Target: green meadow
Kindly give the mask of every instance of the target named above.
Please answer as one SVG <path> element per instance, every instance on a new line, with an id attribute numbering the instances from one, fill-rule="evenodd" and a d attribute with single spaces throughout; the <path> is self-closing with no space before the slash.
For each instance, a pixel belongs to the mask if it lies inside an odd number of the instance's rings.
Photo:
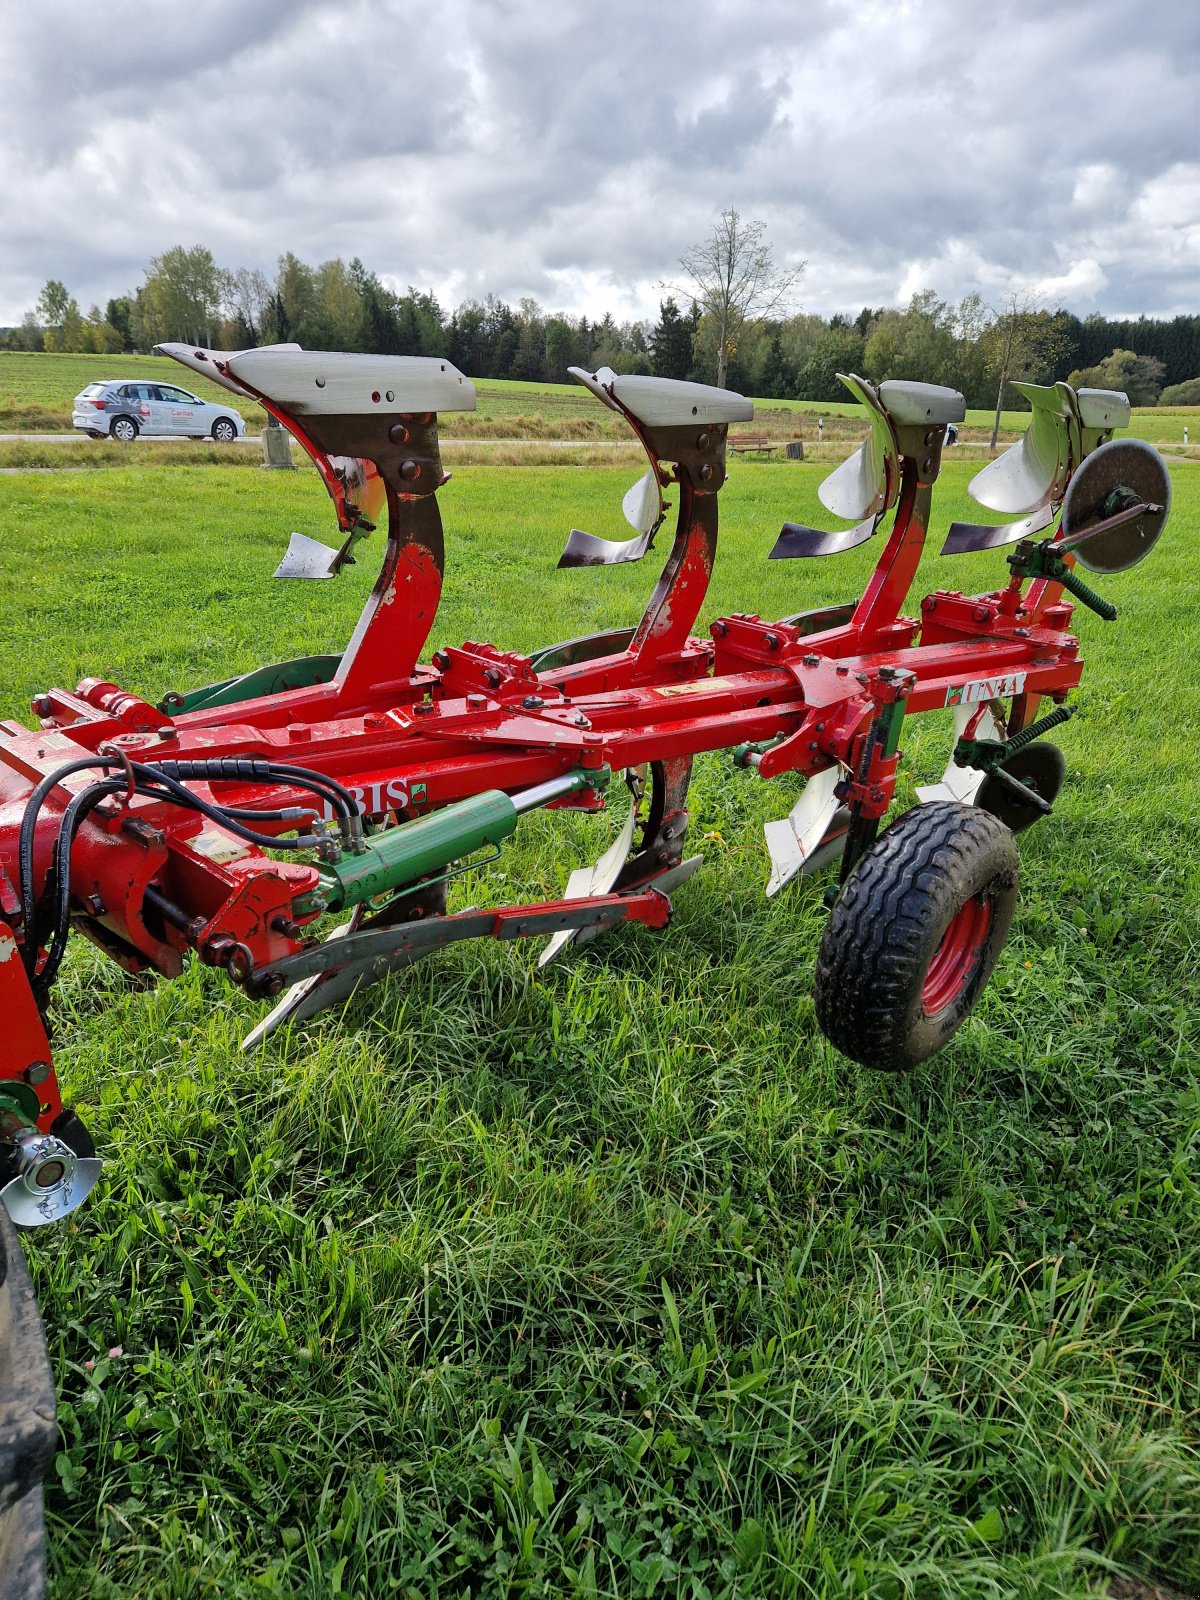
<path id="1" fill-rule="evenodd" d="M 457 945 L 244 1057 L 238 1044 L 262 1010 L 199 964 L 147 993 L 77 940 L 54 999 L 56 1065 L 108 1163 L 96 1193 L 67 1224 L 25 1238 L 59 1384 L 60 1446 L 46 1496 L 56 1598 L 397 1596 L 1062 1597 L 1200 1590 L 1200 802 L 1198 798 L 1200 471 L 1175 466 L 1172 524 L 1143 566 L 1103 582 L 1120 619 L 1076 613 L 1087 664 L 1075 719 L 1060 732 L 1069 775 L 1053 816 L 1021 836 L 1022 894 L 1011 941 L 976 1012 L 947 1050 L 907 1077 L 881 1077 L 839 1057 L 816 1030 L 810 991 L 825 881 L 801 881 L 768 903 L 762 823 L 790 809 L 798 782 L 763 783 L 719 753 L 696 763 L 689 838 L 706 865 L 677 895 L 667 931 L 619 930 L 539 973 L 528 945 Z M 333 519 L 315 474 L 162 464 L 141 453 L 106 472 L 0 476 L 1 717 L 26 717 L 33 692 L 99 675 L 153 698 L 277 659 L 341 648 L 373 577 L 370 548 L 337 583 L 271 584 L 270 574 L 295 529 L 332 539 Z M 464 467 L 442 491 L 448 584 L 429 648 L 471 637 L 523 649 L 637 617 L 655 565 L 556 572 L 569 528 L 615 533 L 628 467 Z M 746 461 L 721 491 L 721 549 L 705 613 L 784 613 L 859 594 L 878 545 L 818 563 L 766 561 L 782 519 L 820 522 L 817 465 Z M 451 906 L 550 896 L 608 841 L 609 819 L 557 812 L 527 818 L 499 864 L 455 881 Z M 1000 585 L 1004 554 L 939 560 L 940 535 L 953 518 L 978 519 L 965 485 L 978 463 L 949 461 L 935 492 L 933 537 L 917 590 Z M 52 411 L 85 380 L 80 357 L 48 377 L 0 355 L 0 395 Z M 946 762 L 949 729 L 940 715 L 906 725 L 900 805 Z"/>

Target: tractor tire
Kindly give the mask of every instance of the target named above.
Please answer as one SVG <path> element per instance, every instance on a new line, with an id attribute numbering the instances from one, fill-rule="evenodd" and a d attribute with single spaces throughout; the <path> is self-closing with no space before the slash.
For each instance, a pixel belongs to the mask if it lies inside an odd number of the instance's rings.
<path id="1" fill-rule="evenodd" d="M 56 1443 L 55 1394 L 42 1324 L 16 1231 L 0 1203 L 0 1600 L 41 1600 L 45 1586 L 45 1541 L 42 1482 L 54 1455 Z"/>
<path id="2" fill-rule="evenodd" d="M 906 1072 L 942 1048 L 965 1021 L 995 966 L 1010 930 L 1017 898 L 1018 860 L 1013 835 L 997 818 L 975 806 L 938 801 L 911 809 L 884 831 L 848 877 L 830 915 L 818 957 L 814 994 L 818 1025 L 838 1050 L 865 1067 Z"/>

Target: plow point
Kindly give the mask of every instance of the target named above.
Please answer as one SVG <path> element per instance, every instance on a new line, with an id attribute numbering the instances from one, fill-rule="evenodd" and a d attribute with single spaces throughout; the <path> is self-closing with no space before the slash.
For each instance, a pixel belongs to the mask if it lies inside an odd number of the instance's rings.
<path id="1" fill-rule="evenodd" d="M 772 868 L 766 891 L 768 897 L 775 895 L 802 871 L 824 837 L 838 811 L 839 801 L 834 791 L 841 778 L 841 768 L 833 766 L 810 776 L 801 797 L 786 818 L 764 824 L 764 830 Z"/>

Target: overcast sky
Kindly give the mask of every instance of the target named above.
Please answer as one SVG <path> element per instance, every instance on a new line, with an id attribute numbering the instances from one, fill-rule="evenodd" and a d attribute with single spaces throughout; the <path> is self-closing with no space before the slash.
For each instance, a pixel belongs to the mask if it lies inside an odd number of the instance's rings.
<path id="1" fill-rule="evenodd" d="M 780 266 L 806 261 L 795 308 L 827 313 L 905 302 L 922 287 L 954 301 L 974 289 L 997 301 L 1010 287 L 1039 289 L 1081 314 L 1200 313 L 1200 5 L 1193 0 L 886 0 L 668 0 L 435 0 L 435 4 L 145 0 L 136 5 L 0 0 L 0 324 L 18 321 L 49 277 L 62 279 L 83 307 L 137 287 L 150 257 L 175 244 L 209 246 L 221 266 L 273 269 L 287 248 L 309 262 L 358 256 L 392 286 L 433 288 L 446 310 L 469 297 L 536 298 L 548 310 L 651 317 L 682 250 L 704 236 L 725 206 L 764 220 Z"/>

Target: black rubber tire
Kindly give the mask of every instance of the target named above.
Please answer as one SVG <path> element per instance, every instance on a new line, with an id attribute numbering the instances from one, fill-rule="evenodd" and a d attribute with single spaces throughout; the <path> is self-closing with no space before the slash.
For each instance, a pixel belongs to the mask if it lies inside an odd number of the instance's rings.
<path id="1" fill-rule="evenodd" d="M 214 421 L 211 432 L 214 442 L 228 443 L 235 441 L 237 437 L 237 429 L 232 420 L 226 417 L 221 417 Z"/>
<path id="2" fill-rule="evenodd" d="M 43 1327 L 16 1232 L 4 1208 L 0 1204 L 0 1597 L 4 1600 L 42 1600 L 45 1584 L 45 1540 L 42 1482 L 52 1462 L 57 1440 L 54 1387 Z"/>
<path id="3" fill-rule="evenodd" d="M 997 818 L 977 807 L 948 802 L 935 802 L 911 809 L 885 830 L 849 876 L 831 913 L 818 956 L 814 993 L 818 1025 L 838 1050 L 866 1067 L 890 1071 L 907 1071 L 941 1049 L 965 1021 L 994 968 L 1008 936 L 1017 899 L 1018 857 L 1012 834 Z M 961 961 L 960 986 L 935 1010 L 926 1010 L 925 984 L 951 922 L 962 913 L 983 923 L 977 948 L 966 941 Z"/>
<path id="4" fill-rule="evenodd" d="M 115 417 L 110 426 L 110 437 L 120 442 L 131 443 L 135 441 L 139 435 L 140 431 L 139 425 L 133 418 L 125 416 Z"/>

